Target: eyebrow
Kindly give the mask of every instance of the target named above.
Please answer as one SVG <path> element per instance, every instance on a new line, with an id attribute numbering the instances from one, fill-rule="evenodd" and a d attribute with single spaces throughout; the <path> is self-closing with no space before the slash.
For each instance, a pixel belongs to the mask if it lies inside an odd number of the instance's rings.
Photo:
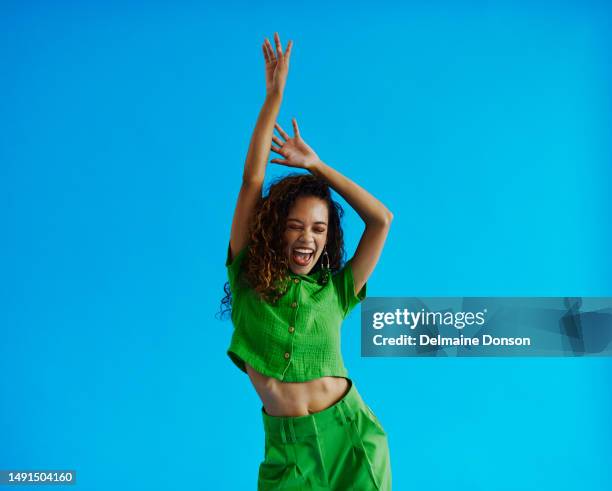
<path id="1" fill-rule="evenodd" d="M 291 221 L 300 222 L 298 223 L 302 224 L 304 223 L 300 220 L 295 218 L 288 218 L 287 221 Z M 327 225 L 327 223 L 323 221 L 318 221 L 313 223 L 318 224 Z"/>

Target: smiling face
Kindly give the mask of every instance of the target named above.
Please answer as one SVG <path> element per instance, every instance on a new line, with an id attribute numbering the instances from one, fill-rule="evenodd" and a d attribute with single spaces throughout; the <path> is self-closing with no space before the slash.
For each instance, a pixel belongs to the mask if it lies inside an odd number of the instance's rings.
<path id="1" fill-rule="evenodd" d="M 328 205 L 323 199 L 312 196 L 300 196 L 296 200 L 289 212 L 284 233 L 285 247 L 285 252 L 289 260 L 289 267 L 293 273 L 307 275 L 311 271 L 321 255 L 327 240 L 329 217 Z"/>

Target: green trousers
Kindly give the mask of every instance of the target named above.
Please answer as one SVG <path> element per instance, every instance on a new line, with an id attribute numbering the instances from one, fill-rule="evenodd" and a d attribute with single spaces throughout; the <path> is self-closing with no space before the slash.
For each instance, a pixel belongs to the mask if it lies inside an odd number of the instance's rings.
<path id="1" fill-rule="evenodd" d="M 360 491 L 391 490 L 391 467 L 387 435 L 374 413 L 365 403 L 351 380 L 347 378 L 351 387 L 341 400 L 324 410 L 304 416 L 294 417 L 277 417 L 268 415 L 262 406 L 261 410 L 265 433 L 265 456 L 259 467 L 258 491 L 279 490 L 287 491 L 316 490 Z"/>

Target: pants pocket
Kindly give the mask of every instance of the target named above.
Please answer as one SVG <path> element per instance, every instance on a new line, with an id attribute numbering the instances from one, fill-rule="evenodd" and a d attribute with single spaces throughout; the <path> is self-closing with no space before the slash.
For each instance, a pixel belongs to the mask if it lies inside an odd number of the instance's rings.
<path id="1" fill-rule="evenodd" d="M 367 463 L 371 477 L 375 485 L 374 489 L 382 491 L 387 491 L 391 490 L 391 470 L 390 455 L 387 435 L 379 421 L 370 408 L 366 405 L 364 410 L 359 412 L 358 416 L 354 421 L 359 439 L 360 449 L 364 455 L 364 459 Z"/>
<path id="2" fill-rule="evenodd" d="M 386 434 L 386 433 L 382 425 L 377 417 L 373 411 L 368 405 L 364 403 L 367 410 L 369 416 L 373 423 L 375 423 L 379 430 Z"/>
<path id="3" fill-rule="evenodd" d="M 262 462 L 259 467 L 258 484 L 258 491 L 273 491 L 290 489 L 285 486 L 292 471 L 290 466 L 285 465 L 269 464 L 265 462 Z"/>
<path id="4" fill-rule="evenodd" d="M 301 471 L 294 460 L 289 454 L 293 455 L 295 451 L 294 444 L 286 443 L 274 443 L 266 442 L 266 449 L 264 461 L 259 465 L 258 484 L 257 491 L 302 491 L 306 489 Z"/>
<path id="5" fill-rule="evenodd" d="M 286 479 L 287 470 L 287 462 L 286 453 L 282 445 L 273 442 L 266 438 L 265 443 L 265 454 L 263 462 L 260 462 L 258 478 L 258 491 L 269 491 L 279 489 L 279 485 Z"/>

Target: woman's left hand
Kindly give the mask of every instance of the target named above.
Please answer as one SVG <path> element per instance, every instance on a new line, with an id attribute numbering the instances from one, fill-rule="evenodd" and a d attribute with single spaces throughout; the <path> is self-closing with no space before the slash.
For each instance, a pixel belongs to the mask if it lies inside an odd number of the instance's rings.
<path id="1" fill-rule="evenodd" d="M 273 163 L 310 170 L 320 160 L 318 156 L 311 147 L 310 148 L 301 137 L 296 119 L 293 118 L 294 137 L 292 139 L 276 122 L 275 126 L 283 139 L 282 140 L 273 134 L 272 140 L 280 146 L 271 146 L 271 150 L 285 158 L 283 159 L 273 159 L 269 162 Z"/>

